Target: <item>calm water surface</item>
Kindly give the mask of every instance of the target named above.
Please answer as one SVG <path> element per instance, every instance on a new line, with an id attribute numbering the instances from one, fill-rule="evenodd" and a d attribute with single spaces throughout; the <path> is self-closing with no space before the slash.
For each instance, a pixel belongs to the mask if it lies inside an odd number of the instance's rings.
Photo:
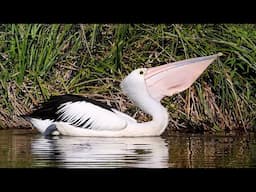
<path id="1" fill-rule="evenodd" d="M 69 137 L 65 136 L 59 137 L 47 138 L 30 130 L 0 130 L 0 168 L 13 168 L 20 167 L 25 168 L 36 167 L 83 168 L 112 168 L 127 167 L 156 168 L 203 168 L 207 167 L 212 168 L 225 168 L 223 167 L 233 168 L 256 167 L 256 137 L 251 135 L 249 136 L 212 136 L 189 134 L 176 134 L 167 138 L 159 137 L 131 138 L 101 138 Z"/>

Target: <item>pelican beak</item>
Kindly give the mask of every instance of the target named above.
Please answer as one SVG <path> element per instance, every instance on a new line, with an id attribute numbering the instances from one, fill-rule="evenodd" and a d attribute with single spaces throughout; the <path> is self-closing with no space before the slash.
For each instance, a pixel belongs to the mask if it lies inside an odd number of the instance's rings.
<path id="1" fill-rule="evenodd" d="M 180 92 L 190 87 L 204 71 L 212 62 L 220 56 L 222 56 L 222 52 L 214 55 L 194 58 L 171 63 L 155 67 L 148 68 L 145 75 L 145 80 L 148 91 L 151 96 L 156 100 L 160 101 L 163 97 L 172 95 Z"/>

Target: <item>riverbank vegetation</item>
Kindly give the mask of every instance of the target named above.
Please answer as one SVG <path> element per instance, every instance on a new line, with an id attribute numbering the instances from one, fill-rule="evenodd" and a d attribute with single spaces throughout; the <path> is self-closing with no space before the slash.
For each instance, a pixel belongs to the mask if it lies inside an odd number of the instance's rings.
<path id="1" fill-rule="evenodd" d="M 148 120 L 148 116 L 144 114 L 127 99 L 122 93 L 119 86 L 120 81 L 132 70 L 141 67 L 149 67 L 193 57 L 205 56 L 222 52 L 223 56 L 213 63 L 193 85 L 186 91 L 163 100 L 163 105 L 167 107 L 170 114 L 170 126 L 168 130 L 176 130 L 184 132 L 203 132 L 208 131 L 212 132 L 237 130 L 245 132 L 252 131 L 256 124 L 256 32 L 256 25 L 250 24 L 136 24 L 74 24 L 2 24 L 0 30 L 0 128 L 10 128 L 19 127 L 27 128 L 32 126 L 18 116 L 32 110 L 52 95 L 68 93 L 84 95 L 107 103 L 120 110 L 134 116 L 141 121 Z"/>

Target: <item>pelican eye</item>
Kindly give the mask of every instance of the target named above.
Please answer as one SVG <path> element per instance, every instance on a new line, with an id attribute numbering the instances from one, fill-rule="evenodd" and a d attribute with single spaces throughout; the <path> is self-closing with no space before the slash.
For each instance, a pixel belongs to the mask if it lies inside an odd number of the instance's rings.
<path id="1" fill-rule="evenodd" d="M 139 73 L 141 75 L 145 74 L 143 73 L 145 72 L 141 70 Z"/>

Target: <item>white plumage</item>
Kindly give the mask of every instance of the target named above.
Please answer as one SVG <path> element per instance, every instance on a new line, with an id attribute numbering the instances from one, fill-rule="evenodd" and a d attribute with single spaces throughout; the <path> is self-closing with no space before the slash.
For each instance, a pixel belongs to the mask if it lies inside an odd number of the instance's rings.
<path id="1" fill-rule="evenodd" d="M 78 127 L 90 129 L 101 130 L 119 130 L 124 129 L 127 125 L 127 121 L 119 117 L 116 113 L 105 109 L 93 104 L 83 101 L 73 102 L 68 102 L 59 107 L 61 108 L 56 113 L 60 115 L 59 116 L 60 120 L 67 122 Z"/>

